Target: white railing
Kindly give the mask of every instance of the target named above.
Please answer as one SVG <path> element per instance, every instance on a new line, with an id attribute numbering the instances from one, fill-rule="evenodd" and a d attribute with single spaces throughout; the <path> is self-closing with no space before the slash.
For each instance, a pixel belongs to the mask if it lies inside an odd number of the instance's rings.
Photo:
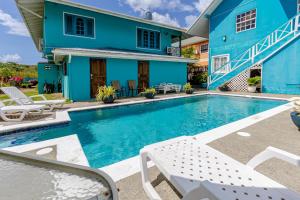
<path id="1" fill-rule="evenodd" d="M 242 54 L 241 55 L 225 64 L 216 70 L 211 74 L 210 75 L 208 79 L 208 85 L 210 85 L 220 79 L 227 75 L 229 73 L 241 67 L 245 64 L 249 62 L 253 64 L 255 63 L 255 58 L 270 48 L 274 46 L 285 39 L 289 36 L 293 35 L 294 37 L 289 40 L 290 41 L 296 37 L 297 35 L 298 37 L 298 33 L 300 26 L 300 14 L 298 14 L 298 15 L 289 20 L 289 21 L 281 26 L 273 32 L 247 50 Z"/>

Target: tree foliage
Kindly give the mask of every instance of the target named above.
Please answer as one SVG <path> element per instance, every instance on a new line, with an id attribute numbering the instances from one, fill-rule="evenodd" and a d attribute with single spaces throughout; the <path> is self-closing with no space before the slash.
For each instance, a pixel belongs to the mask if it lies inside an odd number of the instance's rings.
<path id="1" fill-rule="evenodd" d="M 1 63 L 0 61 L 0 77 L 3 79 L 7 79 L 14 76 L 18 76 L 24 78 L 37 78 L 37 66 L 33 65 L 27 65 L 19 64 L 11 62 L 7 63 Z"/>
<path id="2" fill-rule="evenodd" d="M 194 48 L 192 47 L 188 47 L 190 48 L 186 48 L 182 49 L 182 55 L 186 58 L 193 58 L 195 56 L 194 52 Z"/>

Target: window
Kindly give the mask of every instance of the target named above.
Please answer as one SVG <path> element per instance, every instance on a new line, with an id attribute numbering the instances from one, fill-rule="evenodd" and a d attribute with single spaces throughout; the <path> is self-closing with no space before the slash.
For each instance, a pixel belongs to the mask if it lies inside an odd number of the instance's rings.
<path id="1" fill-rule="evenodd" d="M 236 32 L 240 32 L 256 28 L 256 9 L 249 11 L 245 13 L 243 13 L 239 15 L 237 15 L 236 20 Z"/>
<path id="2" fill-rule="evenodd" d="M 300 13 L 300 0 L 297 0 L 297 12 Z"/>
<path id="3" fill-rule="evenodd" d="M 137 31 L 137 47 L 141 48 L 156 49 L 160 49 L 160 32 L 156 31 L 149 30 L 138 28 Z"/>
<path id="4" fill-rule="evenodd" d="M 208 51 L 208 44 L 204 44 L 200 46 L 200 52 L 203 53 L 207 53 Z"/>
<path id="5" fill-rule="evenodd" d="M 219 71 L 217 72 L 219 73 L 224 73 L 228 71 L 228 67 L 230 66 L 225 66 L 229 61 L 229 55 L 222 55 L 218 56 L 211 57 L 213 58 L 212 62 L 213 72 Z"/>
<path id="6" fill-rule="evenodd" d="M 65 34 L 70 35 L 95 38 L 94 28 L 95 22 L 94 18 L 91 18 L 85 17 L 69 14 L 64 14 L 65 30 Z"/>

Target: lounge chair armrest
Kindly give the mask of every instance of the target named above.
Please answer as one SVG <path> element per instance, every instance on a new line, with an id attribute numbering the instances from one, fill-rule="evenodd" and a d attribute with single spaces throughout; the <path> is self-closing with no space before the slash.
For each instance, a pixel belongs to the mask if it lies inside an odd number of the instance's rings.
<path id="1" fill-rule="evenodd" d="M 7 102 L 9 103 L 7 105 L 12 105 L 13 103 L 14 101 L 15 103 L 15 99 L 8 99 L 0 101 L 6 105 Z"/>
<path id="2" fill-rule="evenodd" d="M 32 98 L 37 98 L 37 97 L 41 98 L 46 101 L 47 100 L 45 96 L 41 94 L 39 95 L 35 95 L 28 97 L 32 100 L 34 99 Z"/>
<path id="3" fill-rule="evenodd" d="M 248 166 L 254 169 L 255 168 L 259 165 L 266 161 L 270 159 L 275 158 L 285 161 L 296 166 L 300 167 L 300 156 L 284 151 L 283 150 L 272 147 L 267 147 L 264 151 L 258 154 L 247 163 L 247 167 Z"/>

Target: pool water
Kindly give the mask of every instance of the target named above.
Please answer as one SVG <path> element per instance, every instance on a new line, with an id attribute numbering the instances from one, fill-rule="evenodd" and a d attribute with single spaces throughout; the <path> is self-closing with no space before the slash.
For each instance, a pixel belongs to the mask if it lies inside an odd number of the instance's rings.
<path id="1" fill-rule="evenodd" d="M 224 96 L 218 95 L 205 95 L 178 99 L 126 106 L 88 111 L 72 112 L 70 114 L 72 121 L 67 125 L 53 127 L 41 130 L 34 130 L 0 137 L 0 147 L 8 147 L 51 139 L 74 134 L 77 134 L 82 146 L 91 166 L 97 168 L 101 167 L 138 155 L 140 149 L 146 145 L 153 143 L 184 135 L 194 135 L 235 121 L 246 117 L 275 107 L 287 103 L 284 101 L 266 100 L 260 99 Z"/>

